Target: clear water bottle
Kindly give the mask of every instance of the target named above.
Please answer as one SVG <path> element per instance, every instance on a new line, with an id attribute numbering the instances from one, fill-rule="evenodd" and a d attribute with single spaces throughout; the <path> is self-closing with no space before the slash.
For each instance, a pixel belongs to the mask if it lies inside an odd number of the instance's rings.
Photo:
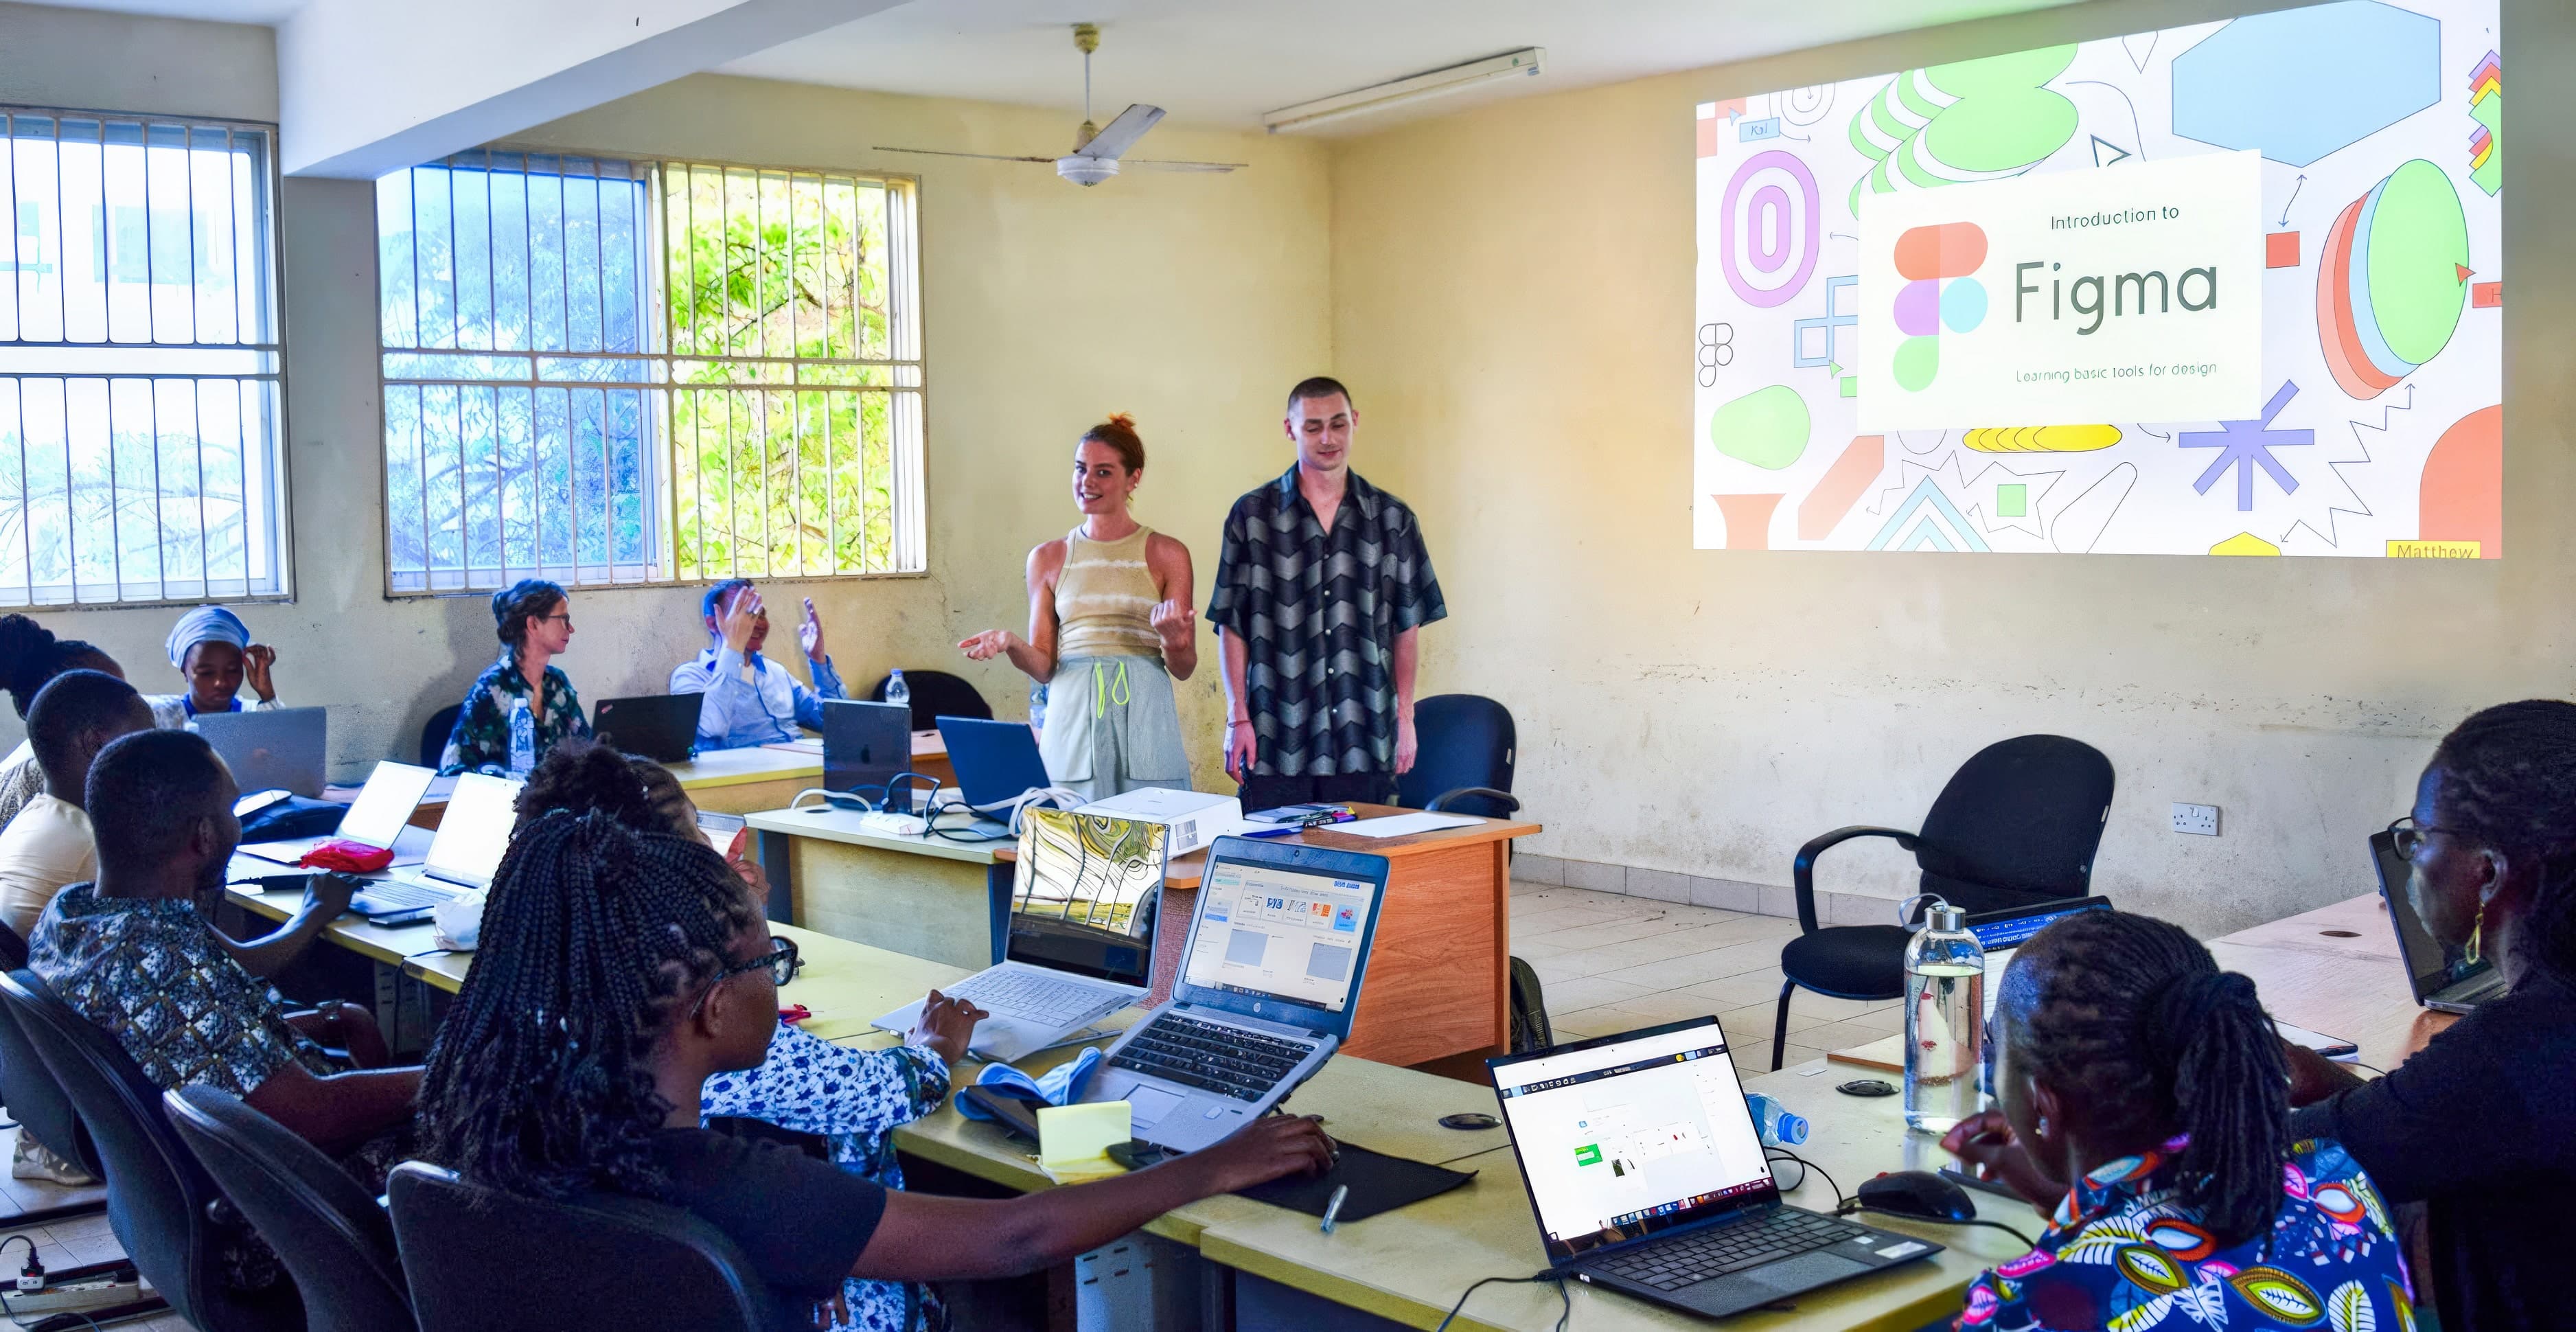
<path id="1" fill-rule="evenodd" d="M 885 702 L 908 707 L 911 699 L 909 688 L 901 669 L 894 669 L 890 673 L 885 689 Z"/>
<path id="2" fill-rule="evenodd" d="M 1809 1134 L 1809 1124 L 1803 1117 L 1788 1111 L 1775 1099 L 1763 1094 L 1747 1094 L 1747 1101 L 1758 1127 L 1760 1140 L 1764 1146 L 1795 1146 L 1805 1143 Z"/>
<path id="3" fill-rule="evenodd" d="M 531 773 L 536 763 L 536 742 L 534 714 L 526 699 L 516 701 L 510 717 L 509 772 L 512 777 L 524 779 Z"/>
<path id="4" fill-rule="evenodd" d="M 1939 1135 L 1980 1110 L 1984 1038 L 1984 952 L 1966 926 L 1964 912 L 1934 897 L 1925 912 L 1925 922 L 1905 951 L 1905 1025 L 1904 1114 L 1910 1129 Z"/>
<path id="5" fill-rule="evenodd" d="M 1029 691 L 1029 726 L 1033 733 L 1042 735 L 1049 688 L 1045 682 L 1032 682 Z"/>

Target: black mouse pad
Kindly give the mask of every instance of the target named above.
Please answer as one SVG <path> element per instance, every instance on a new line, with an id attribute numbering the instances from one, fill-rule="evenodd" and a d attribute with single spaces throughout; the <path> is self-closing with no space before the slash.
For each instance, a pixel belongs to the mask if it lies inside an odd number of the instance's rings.
<path id="1" fill-rule="evenodd" d="M 1337 1223 L 1362 1220 L 1451 1190 L 1473 1179 L 1475 1172 L 1462 1172 L 1384 1155 L 1346 1141 L 1339 1143 L 1340 1159 L 1332 1169 L 1316 1176 L 1290 1175 L 1240 1192 L 1243 1196 L 1316 1216 L 1323 1217 L 1335 1188 L 1347 1185 L 1350 1191 L 1336 1219 Z"/>

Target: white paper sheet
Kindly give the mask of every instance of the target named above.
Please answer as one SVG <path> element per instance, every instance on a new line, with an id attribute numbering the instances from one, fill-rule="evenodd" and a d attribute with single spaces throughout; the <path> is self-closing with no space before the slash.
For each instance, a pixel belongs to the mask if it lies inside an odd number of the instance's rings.
<path id="1" fill-rule="evenodd" d="M 1474 817 L 1431 813 L 1411 813 L 1356 820 L 1347 823 L 1321 825 L 1315 830 L 1369 838 L 1386 838 L 1475 825 L 1481 821 Z"/>

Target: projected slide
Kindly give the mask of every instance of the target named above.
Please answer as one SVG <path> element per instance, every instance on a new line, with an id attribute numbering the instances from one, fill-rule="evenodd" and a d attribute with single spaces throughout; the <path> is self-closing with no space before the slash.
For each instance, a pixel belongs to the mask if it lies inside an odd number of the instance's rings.
<path id="1" fill-rule="evenodd" d="M 2346 1 L 1698 105 L 1693 540 L 1702 549 L 2501 558 L 2504 121 L 2497 0 Z"/>

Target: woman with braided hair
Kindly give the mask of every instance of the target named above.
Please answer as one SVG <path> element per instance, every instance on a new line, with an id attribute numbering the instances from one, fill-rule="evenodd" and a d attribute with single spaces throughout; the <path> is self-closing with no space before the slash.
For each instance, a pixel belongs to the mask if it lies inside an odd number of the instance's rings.
<path id="1" fill-rule="evenodd" d="M 85 641 L 57 638 L 52 632 L 23 614 L 0 615 L 0 689 L 6 690 L 20 719 L 25 719 L 38 693 L 56 676 L 72 670 L 95 670 L 124 679 L 121 667 L 101 649 Z M 24 740 L 0 760 L 0 826 L 4 826 L 37 796 L 47 793 L 42 768 L 35 762 L 31 745 Z"/>
<path id="2" fill-rule="evenodd" d="M 2457 1330 L 2565 1327 L 2572 1321 L 2567 1284 L 2570 1197 L 2576 1195 L 2576 703 L 2534 699 L 2487 708 L 2466 719 L 2441 742 L 2419 780 L 2413 811 L 2391 828 L 2412 866 L 2405 894 L 2434 938 L 2493 960 L 2509 985 L 2383 1077 L 2366 1082 L 2305 1050 L 2291 1050 L 2295 1131 L 2332 1135 L 2369 1169 L 2392 1204 L 2425 1203 L 2427 1259 L 2422 1272 L 2444 1327 Z"/>
<path id="3" fill-rule="evenodd" d="M 2387 1208 L 2364 1171 L 2331 1140 L 2294 1140 L 2281 1091 L 2287 1076 L 2281 1044 L 2247 977 L 2219 970 L 2207 949 L 2175 925 L 2144 916 L 2085 911 L 2054 924 L 2017 950 L 2002 980 L 1994 1016 L 1998 1107 L 1961 1123 L 1942 1145 L 2051 1212 L 2033 1253 L 1994 1268 L 1971 1285 L 1960 1328 L 2167 1329 L 2233 1326 L 2411 1327 L 2413 1295 Z"/>
<path id="4" fill-rule="evenodd" d="M 792 964 L 744 883 L 702 839 L 635 831 L 609 814 L 553 811 L 520 829 L 498 870 L 484 910 L 478 959 L 435 1039 L 420 1099 L 423 1154 L 479 1183 L 524 1196 L 563 1197 L 597 1189 L 658 1199 L 690 1210 L 732 1237 L 770 1297 L 775 1328 L 808 1329 L 832 1315 L 844 1278 L 914 1281 L 1008 1276 L 1066 1260 L 1188 1202 L 1326 1164 L 1331 1148 L 1313 1120 L 1274 1116 L 1246 1126 L 1220 1145 L 1117 1178 L 1000 1201 L 892 1192 L 783 1145 L 722 1135 L 701 1127 L 701 1099 L 709 1077 L 762 1064 L 777 1024 L 777 974 Z"/>

